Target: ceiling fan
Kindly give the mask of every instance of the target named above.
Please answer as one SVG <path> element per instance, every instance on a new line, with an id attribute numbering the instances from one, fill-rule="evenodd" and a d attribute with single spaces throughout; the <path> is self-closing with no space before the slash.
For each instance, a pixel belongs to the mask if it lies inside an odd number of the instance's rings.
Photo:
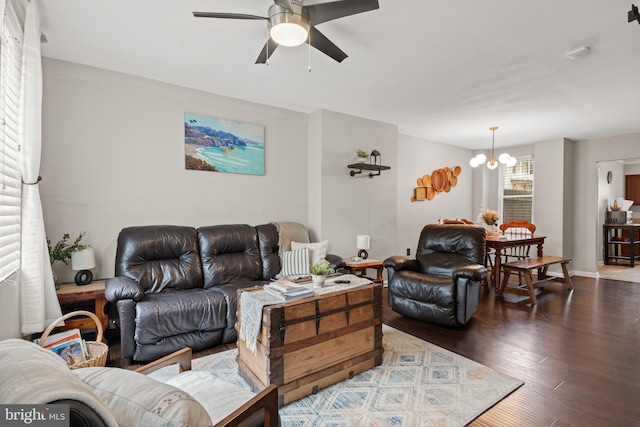
<path id="1" fill-rule="evenodd" d="M 247 14 L 207 12 L 193 12 L 194 17 L 255 20 L 267 20 L 269 32 L 269 38 L 258 57 L 255 64 L 266 63 L 279 45 L 288 46 L 297 46 L 305 42 L 329 56 L 338 62 L 342 62 L 348 55 L 339 48 L 318 30 L 314 27 L 322 23 L 347 16 L 374 10 L 379 8 L 378 0 L 345 0 L 304 6 L 301 0 L 274 0 L 274 4 L 270 6 L 266 17 Z"/>

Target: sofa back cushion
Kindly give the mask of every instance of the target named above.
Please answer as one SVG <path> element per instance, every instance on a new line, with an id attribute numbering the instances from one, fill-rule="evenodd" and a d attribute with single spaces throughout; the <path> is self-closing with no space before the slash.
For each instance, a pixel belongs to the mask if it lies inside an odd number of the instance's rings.
<path id="1" fill-rule="evenodd" d="M 242 224 L 235 224 L 231 225 L 219 225 L 202 227 L 197 230 L 201 261 L 204 277 L 204 287 L 208 288 L 219 285 L 238 282 L 259 281 L 263 279 L 262 263 L 257 231 L 255 227 Z"/>
<path id="2" fill-rule="evenodd" d="M 155 225 L 153 226 L 139 226 L 126 228 L 121 231 L 118 238 L 116 257 L 115 276 L 127 277 L 140 283 L 146 293 L 152 293 L 159 292 L 166 288 L 184 289 L 202 287 L 203 283 L 202 269 L 198 249 L 197 234 L 195 228 L 181 226 Z"/>
<path id="3" fill-rule="evenodd" d="M 262 280 L 270 280 L 271 278 L 275 278 L 281 269 L 281 259 L 279 255 L 279 235 L 276 227 L 273 223 L 256 226 L 261 256 L 262 266 Z"/>
<path id="4" fill-rule="evenodd" d="M 432 224 L 424 227 L 421 233 L 415 258 L 420 262 L 421 271 L 426 274 L 450 276 L 456 268 L 472 264 L 483 264 L 484 258 L 486 232 L 482 228 L 469 225 L 437 224 Z"/>

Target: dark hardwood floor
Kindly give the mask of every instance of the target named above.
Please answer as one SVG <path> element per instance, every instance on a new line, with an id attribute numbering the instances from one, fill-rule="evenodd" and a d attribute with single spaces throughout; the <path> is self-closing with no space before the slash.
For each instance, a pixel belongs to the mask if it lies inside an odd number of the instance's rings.
<path id="1" fill-rule="evenodd" d="M 387 307 L 385 295 L 384 319 L 385 323 L 499 371 L 521 379 L 525 384 L 474 421 L 471 426 L 640 426 L 640 357 L 640 283 L 573 277 L 574 291 L 568 291 L 561 283 L 548 285 L 540 295 L 537 306 L 527 304 L 524 297 L 508 294 L 502 299 L 496 299 L 492 291 L 482 290 L 480 309 L 466 327 L 459 329 L 444 328 L 404 318 Z M 111 343 L 109 365 L 130 368 L 138 367 L 118 358 L 119 344 Z M 226 345 L 196 353 L 197 357 L 236 347 Z"/>

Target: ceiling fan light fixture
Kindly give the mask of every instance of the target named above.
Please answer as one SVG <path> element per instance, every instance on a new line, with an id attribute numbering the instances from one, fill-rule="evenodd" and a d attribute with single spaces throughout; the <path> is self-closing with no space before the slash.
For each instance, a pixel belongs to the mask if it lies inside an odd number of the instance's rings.
<path id="1" fill-rule="evenodd" d="M 291 4 L 292 9 L 288 10 L 276 4 L 272 5 L 269 10 L 269 33 L 271 38 L 280 45 L 288 47 L 292 47 L 301 45 L 307 40 L 310 28 L 309 19 L 306 12 L 298 2 L 292 1 Z"/>
<path id="2" fill-rule="evenodd" d="M 308 36 L 308 31 L 298 24 L 289 22 L 284 22 L 271 27 L 270 31 L 270 35 L 273 40 L 280 45 L 290 47 L 298 46 L 304 43 Z"/>

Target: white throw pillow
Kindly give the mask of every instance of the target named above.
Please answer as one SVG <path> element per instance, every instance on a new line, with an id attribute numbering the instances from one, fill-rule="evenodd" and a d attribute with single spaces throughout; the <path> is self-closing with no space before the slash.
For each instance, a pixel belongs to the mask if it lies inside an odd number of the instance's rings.
<path id="1" fill-rule="evenodd" d="M 280 274 L 281 277 L 300 276 L 306 276 L 310 275 L 309 254 L 309 248 L 303 248 L 295 250 L 283 252 L 281 259 L 282 263 L 282 268 Z"/>
<path id="2" fill-rule="evenodd" d="M 324 260 L 326 257 L 328 245 L 328 240 L 323 241 L 315 243 L 303 243 L 292 241 L 291 246 L 292 250 L 307 248 L 310 250 L 310 256 L 309 263 L 311 267 L 318 262 Z"/>

